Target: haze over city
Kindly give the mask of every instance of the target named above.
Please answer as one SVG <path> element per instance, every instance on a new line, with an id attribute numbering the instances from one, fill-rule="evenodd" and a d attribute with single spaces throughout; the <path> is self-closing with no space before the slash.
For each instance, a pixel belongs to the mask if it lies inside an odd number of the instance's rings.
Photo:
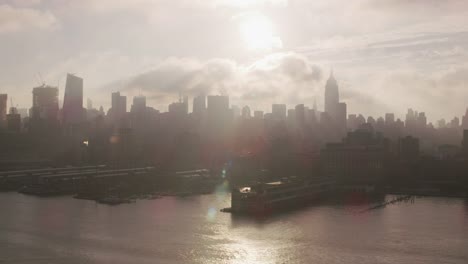
<path id="1" fill-rule="evenodd" d="M 0 263 L 51 264 L 149 263 L 229 264 L 300 263 L 331 264 L 447 263 L 468 264 L 468 2 L 459 0 L 41 0 L 0 0 Z"/>
<path id="2" fill-rule="evenodd" d="M 249 0 L 239 1 L 219 0 L 197 1 L 117 1 L 87 0 L 83 1 L 9 0 L 0 3 L 0 29 L 1 55 L 0 92 L 9 94 L 18 108 L 29 108 L 31 89 L 42 82 L 59 87 L 62 97 L 67 71 L 84 78 L 84 96 L 93 99 L 95 106 L 103 105 L 106 110 L 110 107 L 109 93 L 118 91 L 130 97 L 140 94 L 147 96 L 148 104 L 161 111 L 167 111 L 167 105 L 177 99 L 180 92 L 193 97 L 199 93 L 229 95 L 232 103 L 239 106 L 249 105 L 255 110 L 269 110 L 272 103 L 286 103 L 291 107 L 302 102 L 311 108 L 315 99 L 319 109 L 323 109 L 323 87 L 332 68 L 339 80 L 341 97 L 348 104 L 348 113 L 362 113 L 366 115 L 381 115 L 390 111 L 402 118 L 408 107 L 425 111 L 429 121 L 463 115 L 467 106 L 460 98 L 467 98 L 468 54 L 466 49 L 468 40 L 466 18 L 468 10 L 466 1 L 400 1 L 396 0 L 380 1 L 361 0 L 353 1 Z"/>

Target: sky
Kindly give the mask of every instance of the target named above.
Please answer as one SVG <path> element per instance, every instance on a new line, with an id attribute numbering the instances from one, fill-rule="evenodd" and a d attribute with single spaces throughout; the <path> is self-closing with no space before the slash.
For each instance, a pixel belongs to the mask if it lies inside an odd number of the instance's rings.
<path id="1" fill-rule="evenodd" d="M 391 111 L 403 118 L 409 107 L 426 113 L 430 121 L 464 115 L 468 102 L 468 1 L 458 0 L 253 0 L 0 0 L 0 93 L 7 93 L 20 108 L 31 107 L 32 88 L 44 82 L 59 87 L 62 98 L 67 71 L 83 78 L 85 98 L 91 98 L 96 106 L 110 107 L 111 92 L 118 91 L 127 96 L 129 106 L 134 95 L 147 95 L 148 104 L 162 111 L 167 111 L 167 104 L 177 100 L 179 92 L 192 97 L 199 94 L 229 95 L 231 104 L 240 106 L 249 105 L 252 110 L 271 110 L 271 103 L 285 103 L 291 107 L 302 102 L 311 108 L 315 100 L 319 109 L 323 109 L 324 85 L 332 69 L 340 87 L 340 97 L 348 106 L 348 113 L 381 116 Z"/>

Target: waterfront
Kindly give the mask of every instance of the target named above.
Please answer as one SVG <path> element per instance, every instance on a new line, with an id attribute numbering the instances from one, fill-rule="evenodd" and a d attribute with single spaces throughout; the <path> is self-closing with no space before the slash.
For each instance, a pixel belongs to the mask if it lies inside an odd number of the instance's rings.
<path id="1" fill-rule="evenodd" d="M 139 200 L 135 203 L 112 206 L 98 204 L 93 201 L 77 200 L 70 197 L 41 198 L 14 193 L 0 193 L 0 263 L 308 263 L 468 263 L 468 202 L 462 199 L 448 198 L 417 198 L 414 203 L 400 203 L 364 213 L 355 213 L 368 207 L 364 206 L 326 205 L 314 206 L 264 219 L 251 219 L 234 217 L 218 210 L 230 205 L 230 195 L 223 191 L 216 194 L 186 197 L 165 197 L 154 200 Z"/>

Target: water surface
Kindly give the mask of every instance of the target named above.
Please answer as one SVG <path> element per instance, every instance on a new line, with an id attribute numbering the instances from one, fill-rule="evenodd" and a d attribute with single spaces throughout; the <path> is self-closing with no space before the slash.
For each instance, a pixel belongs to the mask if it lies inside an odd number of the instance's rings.
<path id="1" fill-rule="evenodd" d="M 141 200 L 135 203 L 116 206 L 101 205 L 92 201 L 78 200 L 68 197 L 41 198 L 14 193 L 0 193 L 0 263 L 214 263 L 360 263 L 457 263 L 468 264 L 468 203 L 462 199 L 430 198 L 419 198 L 413 203 L 400 203 L 364 213 L 355 213 L 364 208 L 330 205 L 314 206 L 264 219 L 234 218 L 230 214 L 218 212 L 220 208 L 230 206 L 230 194 L 217 194 L 182 198 L 166 197 L 155 200 Z"/>

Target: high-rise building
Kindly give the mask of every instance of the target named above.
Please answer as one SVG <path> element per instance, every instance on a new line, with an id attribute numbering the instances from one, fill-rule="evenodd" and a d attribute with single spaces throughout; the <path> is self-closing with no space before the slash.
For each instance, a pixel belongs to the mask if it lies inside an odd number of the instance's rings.
<path id="1" fill-rule="evenodd" d="M 21 128 L 21 117 L 16 108 L 11 106 L 9 114 L 7 116 L 7 130 L 14 132 L 20 132 Z"/>
<path id="2" fill-rule="evenodd" d="M 287 125 L 289 128 L 293 128 L 295 127 L 297 118 L 296 117 L 295 109 L 288 109 L 287 112 Z"/>
<path id="3" fill-rule="evenodd" d="M 280 120 L 286 120 L 287 108 L 285 104 L 273 104 L 272 107 L 272 115 L 273 119 Z"/>
<path id="4" fill-rule="evenodd" d="M 296 124 L 301 127 L 303 127 L 305 124 L 305 114 L 306 116 L 304 104 L 297 104 L 295 108 L 295 112 Z"/>
<path id="5" fill-rule="evenodd" d="M 133 103 L 131 108 L 131 112 L 142 112 L 146 111 L 146 97 L 144 96 L 135 96 L 133 99 Z"/>
<path id="6" fill-rule="evenodd" d="M 20 113 L 21 118 L 24 118 L 29 117 L 29 109 L 27 108 L 19 108 L 17 109 L 18 113 L 19 115 Z"/>
<path id="7" fill-rule="evenodd" d="M 229 107 L 229 96 L 207 96 L 207 117 L 210 128 L 215 135 L 219 131 L 224 131 L 226 129 L 226 125 L 230 120 L 231 113 Z"/>
<path id="8" fill-rule="evenodd" d="M 49 86 L 41 86 L 39 87 L 33 88 L 33 105 L 31 111 L 31 119 L 57 120 L 59 107 L 58 104 L 58 88 Z"/>
<path id="9" fill-rule="evenodd" d="M 6 126 L 5 125 L 6 121 L 7 109 L 7 94 L 0 94 L 0 127 Z"/>
<path id="10" fill-rule="evenodd" d="M 208 98 L 207 102 L 208 102 L 207 106 L 207 110 L 210 112 L 223 111 L 227 111 L 229 108 L 229 97 L 227 96 L 208 96 Z"/>
<path id="11" fill-rule="evenodd" d="M 427 123 L 427 119 L 424 112 L 420 112 L 418 116 L 418 119 L 419 127 L 422 128 L 426 127 Z"/>
<path id="12" fill-rule="evenodd" d="M 63 116 L 63 122 L 66 124 L 78 124 L 84 121 L 83 96 L 83 79 L 72 74 L 67 74 L 63 106 L 62 112 Z"/>
<path id="13" fill-rule="evenodd" d="M 468 129 L 468 109 L 467 107 L 465 114 L 462 118 L 462 128 L 464 129 Z"/>
<path id="14" fill-rule="evenodd" d="M 48 131 L 52 129 L 57 128 L 58 124 L 59 109 L 58 98 L 58 88 L 44 85 L 33 88 L 33 100 L 32 107 L 30 110 L 30 129 L 37 131 Z"/>
<path id="15" fill-rule="evenodd" d="M 347 121 L 346 116 L 347 118 L 347 107 L 345 103 L 339 103 L 339 88 L 336 80 L 333 75 L 332 71 L 329 78 L 327 81 L 325 88 L 325 111 L 328 115 L 334 131 L 338 138 L 342 136 L 346 133 Z"/>
<path id="16" fill-rule="evenodd" d="M 333 75 L 333 71 L 330 75 L 329 79 L 327 81 L 325 88 L 325 112 L 326 112 L 334 119 L 336 116 L 338 111 L 339 97 L 339 90 L 337 82 Z"/>
<path id="17" fill-rule="evenodd" d="M 112 106 L 110 110 L 111 118 L 115 121 L 122 119 L 125 115 L 127 111 L 127 109 L 126 96 L 122 96 L 121 97 L 120 92 L 116 92 L 112 93 Z"/>
<path id="18" fill-rule="evenodd" d="M 255 111 L 254 112 L 254 119 L 263 119 L 264 115 L 264 112 L 262 111 L 257 110 Z"/>
<path id="19" fill-rule="evenodd" d="M 184 107 L 184 113 L 187 114 L 188 114 L 189 110 L 188 101 L 188 96 L 183 96 L 182 100 L 180 101 L 183 103 Z"/>
<path id="20" fill-rule="evenodd" d="M 93 103 L 91 99 L 89 98 L 87 98 L 87 109 L 89 110 L 93 109 Z"/>
<path id="21" fill-rule="evenodd" d="M 250 119 L 251 117 L 251 111 L 249 107 L 250 106 L 244 106 L 242 109 L 242 118 L 246 119 Z"/>
<path id="22" fill-rule="evenodd" d="M 182 97 L 184 98 L 180 97 L 178 102 L 171 103 L 169 106 L 169 112 L 173 113 L 177 113 L 177 115 L 187 115 L 188 113 L 188 97 L 186 96 Z"/>
<path id="23" fill-rule="evenodd" d="M 462 148 L 462 153 L 467 156 L 468 156 L 468 129 L 464 129 L 463 131 Z"/>
<path id="24" fill-rule="evenodd" d="M 346 131 L 346 129 L 347 121 L 346 123 L 347 111 L 347 107 L 346 103 L 342 102 L 337 105 L 337 112 L 335 117 L 338 127 L 339 130 L 343 133 L 347 132 Z"/>
<path id="25" fill-rule="evenodd" d="M 460 125 L 460 121 L 458 117 L 454 117 L 450 123 L 450 127 L 453 128 L 458 129 Z"/>
<path id="26" fill-rule="evenodd" d="M 393 124 L 395 121 L 395 115 L 392 113 L 386 113 L 385 116 L 385 123 L 388 127 L 388 125 L 393 125 Z"/>
<path id="27" fill-rule="evenodd" d="M 202 95 L 197 95 L 199 96 L 194 97 L 193 102 L 193 113 L 198 114 L 204 112 L 206 109 L 206 96 Z"/>

